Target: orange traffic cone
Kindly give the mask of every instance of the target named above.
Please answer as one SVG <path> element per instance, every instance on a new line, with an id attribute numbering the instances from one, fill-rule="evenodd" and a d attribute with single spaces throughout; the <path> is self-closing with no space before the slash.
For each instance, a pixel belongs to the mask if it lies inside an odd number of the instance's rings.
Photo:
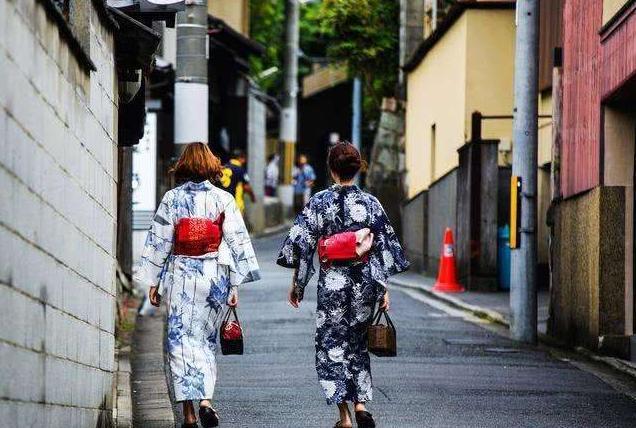
<path id="1" fill-rule="evenodd" d="M 456 293 L 463 292 L 464 288 L 457 282 L 456 265 L 454 250 L 454 243 L 452 231 L 450 228 L 446 228 L 445 232 L 438 277 L 432 291 L 450 293 Z"/>

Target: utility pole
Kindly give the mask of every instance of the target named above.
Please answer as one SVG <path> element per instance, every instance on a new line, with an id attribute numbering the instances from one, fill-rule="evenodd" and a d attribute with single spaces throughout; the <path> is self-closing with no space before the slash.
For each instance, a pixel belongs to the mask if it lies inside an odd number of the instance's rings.
<path id="1" fill-rule="evenodd" d="M 536 276 L 537 252 L 536 239 L 537 217 L 537 205 L 536 201 L 537 183 L 538 81 L 539 0 L 518 0 L 516 4 L 516 37 L 514 95 L 514 113 L 513 132 L 514 144 L 512 174 L 520 178 L 521 183 L 519 243 L 517 248 L 512 250 L 511 265 L 511 291 L 510 295 L 511 313 L 511 328 L 512 338 L 518 341 L 532 344 L 537 342 L 537 299 Z"/>
<path id="2" fill-rule="evenodd" d="M 202 142 L 207 143 L 209 138 L 208 121 L 208 45 L 207 0 L 186 0 L 185 11 L 178 13 L 176 26 L 177 40 L 175 88 L 175 112 L 174 117 L 175 155 L 179 156 L 184 149 L 186 144 L 193 142 Z"/>
<path id="3" fill-rule="evenodd" d="M 432 15 L 431 20 L 431 28 L 434 32 L 437 26 L 438 18 L 438 0 L 432 0 L 431 15 Z"/>
<path id="4" fill-rule="evenodd" d="M 299 5 L 298 0 L 286 0 L 285 17 L 286 26 L 285 39 L 283 96 L 280 120 L 280 136 L 282 167 L 282 184 L 279 188 L 279 195 L 286 212 L 290 212 L 293 205 L 292 171 L 294 164 L 297 135 L 297 109 L 298 75 L 299 29 Z"/>
<path id="5" fill-rule="evenodd" d="M 360 152 L 361 144 L 361 128 L 362 106 L 362 86 L 360 77 L 355 77 L 353 81 L 352 106 L 352 129 L 351 142 Z M 359 175 L 355 180 L 359 181 Z"/>

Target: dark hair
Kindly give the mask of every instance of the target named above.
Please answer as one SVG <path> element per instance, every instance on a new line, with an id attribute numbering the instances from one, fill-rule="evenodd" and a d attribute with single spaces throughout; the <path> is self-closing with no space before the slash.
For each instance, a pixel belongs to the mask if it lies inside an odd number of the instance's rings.
<path id="1" fill-rule="evenodd" d="M 361 169 L 365 167 L 366 163 L 361 159 L 361 155 L 354 145 L 348 142 L 339 142 L 330 149 L 328 157 L 328 163 L 330 170 L 342 180 L 347 181 L 352 179 Z"/>
<path id="2" fill-rule="evenodd" d="M 236 149 L 232 150 L 232 157 L 236 159 L 238 159 L 246 156 L 246 155 L 245 151 L 239 148 L 234 148 Z"/>
<path id="3" fill-rule="evenodd" d="M 177 183 L 183 183 L 188 181 L 199 182 L 210 180 L 213 182 L 220 178 L 222 170 L 222 166 L 220 160 L 213 154 L 208 145 L 200 142 L 197 142 L 188 144 L 174 166 L 170 169 L 170 173 L 174 174 Z"/>

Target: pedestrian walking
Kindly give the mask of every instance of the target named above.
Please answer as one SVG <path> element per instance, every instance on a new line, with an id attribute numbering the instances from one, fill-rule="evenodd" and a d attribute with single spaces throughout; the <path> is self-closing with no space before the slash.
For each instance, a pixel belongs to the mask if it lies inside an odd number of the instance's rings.
<path id="1" fill-rule="evenodd" d="M 221 163 L 204 143 L 193 143 L 188 145 L 172 170 L 179 185 L 165 194 L 154 217 L 141 258 L 140 268 L 136 275 L 136 280 L 149 287 L 150 302 L 157 307 L 163 299 L 168 312 L 165 338 L 169 364 L 165 369 L 173 401 L 183 402 L 184 416 L 183 427 L 192 428 L 198 426 L 193 401 L 199 401 L 199 416 L 204 427 L 218 426 L 218 414 L 211 406 L 217 374 L 215 355 L 217 346 L 217 330 L 224 306 L 236 307 L 238 303 L 238 285 L 259 279 L 259 269 L 251 241 L 234 198 L 211 183 L 221 176 Z"/>
<path id="2" fill-rule="evenodd" d="M 308 157 L 304 154 L 300 154 L 297 158 L 296 164 L 293 169 L 292 174 L 294 189 L 294 210 L 296 214 L 300 213 L 308 201 L 311 194 L 311 190 L 317 177 L 313 168 L 308 162 Z"/>
<path id="3" fill-rule="evenodd" d="M 272 197 L 276 196 L 276 190 L 278 186 L 279 182 L 279 154 L 273 154 L 268 157 L 268 162 L 266 167 L 265 176 L 265 195 Z"/>
<path id="4" fill-rule="evenodd" d="M 244 151 L 238 149 L 233 151 L 232 157 L 228 163 L 223 169 L 220 181 L 221 186 L 227 191 L 234 196 L 237 206 L 242 214 L 245 210 L 245 204 L 244 199 L 245 193 L 249 196 L 252 202 L 255 202 L 255 196 L 251 187 L 249 177 L 246 170 L 247 157 Z"/>
<path id="5" fill-rule="evenodd" d="M 372 399 L 372 383 L 370 361 L 367 345 L 367 332 L 377 301 L 381 310 L 388 310 L 390 303 L 389 293 L 386 288 L 387 278 L 408 268 L 408 262 L 396 235 L 381 205 L 375 197 L 359 189 L 353 182 L 362 165 L 360 154 L 354 146 L 348 143 L 338 143 L 329 151 L 328 164 L 335 185 L 314 195 L 296 219 L 281 247 L 277 262 L 281 266 L 295 269 L 288 299 L 290 304 L 297 308 L 302 300 L 305 287 L 314 273 L 313 256 L 318 247 L 320 266 L 317 295 L 316 327 L 316 366 L 318 377 L 328 404 L 336 403 L 339 408 L 340 419 L 335 427 L 347 428 L 353 426 L 348 403 L 352 402 L 358 427 L 375 427 L 375 421 L 364 405 Z M 351 236 L 352 231 L 356 237 L 352 248 L 334 247 L 332 242 L 343 242 Z M 334 253 L 342 250 L 353 250 L 353 256 L 336 261 Z"/>

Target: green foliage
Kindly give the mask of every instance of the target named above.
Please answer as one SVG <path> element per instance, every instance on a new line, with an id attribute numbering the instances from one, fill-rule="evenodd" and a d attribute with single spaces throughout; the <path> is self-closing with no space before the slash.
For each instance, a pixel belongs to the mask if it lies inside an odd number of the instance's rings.
<path id="1" fill-rule="evenodd" d="M 305 56 L 300 59 L 299 73 L 301 78 L 310 72 L 312 62 L 325 57 L 332 63 L 346 63 L 351 75 L 361 77 L 364 83 L 364 104 L 365 116 L 370 119 L 377 117 L 382 97 L 394 95 L 399 63 L 399 2 L 395 0 L 323 0 L 319 2 L 301 4 L 300 15 L 300 47 Z M 279 94 L 282 83 L 282 71 L 284 44 L 285 10 L 285 0 L 250 0 L 251 37 L 266 47 L 266 55 L 262 58 L 252 59 L 251 72 L 254 77 L 271 67 L 278 67 L 279 72 L 272 76 L 259 80 L 260 85 L 272 95 Z"/>
<path id="2" fill-rule="evenodd" d="M 259 80 L 260 86 L 271 94 L 275 95 L 279 92 L 282 85 L 282 75 L 284 48 L 285 24 L 285 0 L 250 0 L 250 37 L 263 45 L 267 49 L 263 58 L 252 58 L 250 66 L 252 76 L 256 77 L 264 71 L 273 67 L 277 67 L 279 71 L 275 74 Z M 320 3 L 308 3 L 301 5 L 300 11 L 299 33 L 301 51 L 308 57 L 321 58 L 326 56 L 326 47 L 328 40 L 320 27 Z M 299 79 L 310 73 L 311 69 L 311 62 L 306 58 L 301 58 L 299 65 Z"/>
<path id="3" fill-rule="evenodd" d="M 264 71 L 272 67 L 277 67 L 282 71 L 282 55 L 284 43 L 284 1 L 280 0 L 250 0 L 250 37 L 265 47 L 265 55 L 260 58 L 252 57 L 250 67 L 252 76 L 257 76 Z M 275 92 L 280 87 L 282 80 L 281 72 L 259 81 L 260 85 L 266 90 L 270 92 Z"/>
<path id="4" fill-rule="evenodd" d="M 327 51 L 329 57 L 336 61 L 345 61 L 351 74 L 362 78 L 365 86 L 365 112 L 373 116 L 377 113 L 382 97 L 394 95 L 399 63 L 399 4 L 397 0 L 322 0 L 320 18 L 322 31 L 331 35 Z"/>

